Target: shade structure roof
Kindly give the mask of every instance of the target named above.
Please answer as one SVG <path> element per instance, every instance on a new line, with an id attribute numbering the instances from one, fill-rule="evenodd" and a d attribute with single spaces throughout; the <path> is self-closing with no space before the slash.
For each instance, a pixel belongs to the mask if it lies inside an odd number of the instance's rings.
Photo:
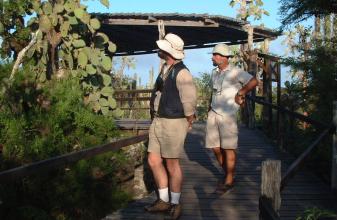
<path id="1" fill-rule="evenodd" d="M 248 22 L 223 16 L 216 15 L 200 14 L 157 13 L 98 13 L 94 14 L 101 22 L 101 31 L 107 34 L 110 38 L 117 46 L 117 51 L 115 55 L 132 55 L 154 53 L 158 50 L 155 41 L 159 39 L 158 23 L 161 20 L 164 24 L 166 33 L 174 33 L 180 36 L 185 41 L 185 49 L 189 49 L 211 47 L 220 42 L 223 42 L 229 45 L 234 45 L 246 43 L 248 36 L 245 26 L 249 24 Z M 254 42 L 260 42 L 267 38 L 274 39 L 281 34 L 277 31 L 260 26 L 253 26 L 254 30 L 253 39 Z"/>

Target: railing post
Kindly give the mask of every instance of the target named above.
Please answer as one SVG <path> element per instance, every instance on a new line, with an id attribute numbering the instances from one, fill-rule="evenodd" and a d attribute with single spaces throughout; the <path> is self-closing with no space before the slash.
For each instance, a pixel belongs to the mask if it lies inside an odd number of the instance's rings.
<path id="1" fill-rule="evenodd" d="M 284 140 L 284 126 L 283 124 L 285 120 L 284 114 L 279 108 L 277 111 L 277 131 L 278 145 L 279 149 L 283 150 Z M 280 69 L 281 64 L 279 63 L 277 63 L 277 106 L 280 108 L 282 104 L 281 101 L 281 67 Z"/>
<path id="2" fill-rule="evenodd" d="M 331 186 L 333 191 L 336 192 L 337 192 L 337 101 L 334 101 L 333 106 L 333 122 L 335 126 L 335 130 L 333 134 L 333 137 L 332 162 Z"/>
<path id="3" fill-rule="evenodd" d="M 285 150 L 284 149 L 285 143 L 285 133 L 286 118 L 284 113 L 279 111 L 279 117 L 278 134 L 278 146 L 281 151 Z"/>
<path id="4" fill-rule="evenodd" d="M 256 61 L 258 58 L 258 53 L 255 51 L 250 51 L 249 59 L 248 72 L 256 78 L 256 74 L 258 71 L 258 66 Z M 247 100 L 248 121 L 248 127 L 251 128 L 255 128 L 255 102 L 252 100 Z M 256 94 L 256 89 L 255 89 L 250 92 L 251 96 L 255 98 Z"/>
<path id="5" fill-rule="evenodd" d="M 271 62 L 270 58 L 265 58 L 265 66 L 266 70 L 263 75 L 263 93 L 264 101 L 271 103 L 272 103 L 272 83 L 271 68 L 270 66 Z M 273 134 L 272 119 L 272 107 L 268 106 L 263 106 L 263 114 L 264 128 L 266 132 L 268 135 L 272 135 Z"/>
<path id="6" fill-rule="evenodd" d="M 270 200 L 272 206 L 276 213 L 278 213 L 281 205 L 280 187 L 281 183 L 281 161 L 279 160 L 267 160 L 262 162 L 261 187 L 261 197 L 265 197 L 269 200 Z"/>

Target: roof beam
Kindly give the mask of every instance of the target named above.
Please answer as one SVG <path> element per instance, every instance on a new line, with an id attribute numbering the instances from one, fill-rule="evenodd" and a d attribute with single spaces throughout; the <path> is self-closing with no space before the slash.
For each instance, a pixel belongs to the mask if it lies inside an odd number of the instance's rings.
<path id="1" fill-rule="evenodd" d="M 203 21 L 195 21 L 187 20 L 183 21 L 173 20 L 165 20 L 164 23 L 165 26 L 173 26 L 180 27 L 178 26 L 185 27 L 219 27 L 219 23 L 216 22 L 210 19 L 206 19 Z M 149 17 L 149 19 L 108 19 L 104 19 L 102 23 L 108 25 L 128 25 L 132 26 L 137 25 L 142 25 L 157 26 L 157 22 L 155 22 L 156 18 L 152 17 Z"/>

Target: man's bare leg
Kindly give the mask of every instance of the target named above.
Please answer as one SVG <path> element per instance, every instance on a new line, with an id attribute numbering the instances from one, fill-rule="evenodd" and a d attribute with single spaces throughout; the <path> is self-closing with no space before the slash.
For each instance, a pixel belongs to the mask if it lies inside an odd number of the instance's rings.
<path id="1" fill-rule="evenodd" d="M 219 147 L 217 147 L 212 149 L 217 159 L 225 174 L 225 178 L 220 182 L 218 182 L 217 188 L 215 192 L 222 195 L 223 194 L 227 192 L 233 188 L 235 167 L 236 161 L 236 152 L 235 150 L 227 149 L 223 149 Z"/>
<path id="2" fill-rule="evenodd" d="M 171 207 L 168 213 L 169 219 L 178 219 L 182 213 L 182 209 L 180 204 L 181 191 L 181 187 L 183 179 L 183 176 L 179 161 L 180 160 L 176 158 L 174 159 L 166 159 L 166 164 L 169 176 L 169 181 L 171 200 Z"/>
<path id="3" fill-rule="evenodd" d="M 232 185 L 234 181 L 234 176 L 236 161 L 236 151 L 232 149 L 224 149 L 225 158 L 225 162 L 226 176 L 225 181 L 224 183 L 228 185 Z"/>
<path id="4" fill-rule="evenodd" d="M 216 147 L 212 148 L 212 149 L 217 160 L 219 164 L 224 170 L 225 171 L 224 167 L 225 155 L 223 152 L 223 151 L 224 150 L 219 147 Z"/>
<path id="5" fill-rule="evenodd" d="M 169 199 L 168 184 L 168 178 L 166 170 L 163 164 L 163 161 L 160 155 L 155 153 L 149 152 L 148 155 L 148 163 L 152 171 L 156 184 L 158 188 L 159 198 L 159 200 L 157 200 L 152 204 L 149 205 L 145 207 L 145 210 L 149 212 L 160 212 L 167 211 L 170 207 Z"/>
<path id="6" fill-rule="evenodd" d="M 167 188 L 168 186 L 168 178 L 166 170 L 163 164 L 163 160 L 160 155 L 155 153 L 149 152 L 148 155 L 148 163 L 152 171 L 158 189 Z"/>
<path id="7" fill-rule="evenodd" d="M 169 176 L 169 182 L 170 190 L 173 192 L 180 193 L 181 191 L 181 187 L 183 179 L 183 176 L 182 171 L 180 165 L 179 159 L 166 159 L 166 165 L 168 170 Z"/>

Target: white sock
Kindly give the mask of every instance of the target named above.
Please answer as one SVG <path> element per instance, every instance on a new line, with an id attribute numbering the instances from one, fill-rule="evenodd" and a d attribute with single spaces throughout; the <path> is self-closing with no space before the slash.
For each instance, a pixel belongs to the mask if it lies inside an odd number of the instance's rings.
<path id="1" fill-rule="evenodd" d="M 169 199 L 168 188 L 161 188 L 163 189 L 158 189 L 159 194 L 159 198 L 165 202 L 169 202 Z"/>
<path id="2" fill-rule="evenodd" d="M 179 204 L 179 202 L 181 194 L 180 192 L 178 193 L 174 192 L 170 192 L 171 196 L 171 203 L 174 204 Z"/>

